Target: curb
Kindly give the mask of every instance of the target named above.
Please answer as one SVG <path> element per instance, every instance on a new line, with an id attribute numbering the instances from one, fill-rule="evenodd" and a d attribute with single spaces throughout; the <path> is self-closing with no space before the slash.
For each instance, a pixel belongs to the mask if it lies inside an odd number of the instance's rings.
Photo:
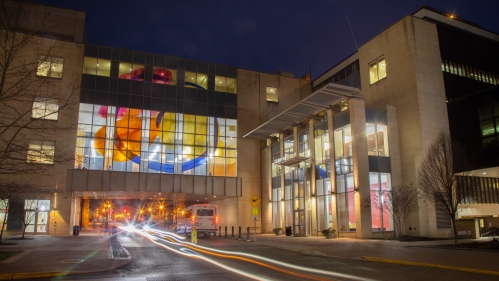
<path id="1" fill-rule="evenodd" d="M 395 264 L 413 266 L 427 267 L 434 268 L 450 270 L 461 271 L 465 272 L 485 274 L 490 275 L 499 276 L 499 271 L 484 270 L 468 268 L 448 266 L 442 265 L 423 263 L 406 261 L 381 258 L 362 256 L 360 259 L 364 261 L 368 261 L 375 262 Z"/>

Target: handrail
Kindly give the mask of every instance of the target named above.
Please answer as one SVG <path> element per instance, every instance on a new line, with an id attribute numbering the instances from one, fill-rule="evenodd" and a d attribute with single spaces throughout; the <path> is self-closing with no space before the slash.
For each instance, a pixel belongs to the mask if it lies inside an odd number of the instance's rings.
<path id="1" fill-rule="evenodd" d="M 492 232 L 494 232 L 494 239 L 496 235 L 495 233 L 497 229 L 498 231 L 499 228 L 496 228 L 492 230 L 482 234 L 479 236 L 483 236 L 488 234 Z"/>

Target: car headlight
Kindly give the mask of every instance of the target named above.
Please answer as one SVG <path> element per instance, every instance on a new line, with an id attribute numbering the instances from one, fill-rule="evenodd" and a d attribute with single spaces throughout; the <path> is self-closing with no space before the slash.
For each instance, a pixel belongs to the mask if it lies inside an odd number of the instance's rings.
<path id="1" fill-rule="evenodd" d="M 148 226 L 144 226 L 143 229 L 145 231 L 149 231 L 150 229 L 150 227 Z"/>
<path id="2" fill-rule="evenodd" d="M 129 232 L 133 232 L 135 229 L 133 225 L 127 225 L 125 228 L 126 231 Z"/>

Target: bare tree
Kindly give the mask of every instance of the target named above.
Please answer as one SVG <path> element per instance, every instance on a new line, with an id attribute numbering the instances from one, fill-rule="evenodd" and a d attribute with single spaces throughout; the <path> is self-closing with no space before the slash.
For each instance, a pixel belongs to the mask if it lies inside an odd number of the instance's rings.
<path id="1" fill-rule="evenodd" d="M 62 73 L 55 67 L 64 65 L 55 62 L 62 52 L 68 43 L 64 41 L 45 38 L 50 34 L 56 34 L 55 25 L 48 20 L 50 14 L 44 10 L 37 9 L 30 1 L 23 1 L 5 0 L 0 2 L 0 176 L 23 175 L 44 173 L 48 165 L 33 165 L 33 163 L 59 163 L 67 165 L 74 163 L 74 150 L 58 146 L 57 157 L 54 157 L 55 138 L 57 132 L 66 131 L 76 126 L 65 120 L 66 115 L 74 111 L 78 102 L 75 97 L 81 83 L 77 80 L 61 84 Z M 37 143 L 29 143 L 28 138 L 37 140 Z"/>
<path id="2" fill-rule="evenodd" d="M 23 216 L 22 223 L 22 234 L 21 238 L 23 239 L 24 238 L 27 227 L 35 224 L 36 214 L 38 210 L 37 205 L 37 200 L 29 199 L 25 200 Z"/>
<path id="3" fill-rule="evenodd" d="M 468 194 L 474 187 L 473 180 L 466 184 L 457 185 L 457 176 L 473 176 L 473 172 L 470 171 L 464 148 L 458 143 L 451 140 L 450 136 L 441 132 L 430 146 L 425 157 L 422 161 L 418 172 L 419 184 L 419 189 L 422 195 L 430 202 L 435 203 L 435 208 L 446 213 L 451 221 L 455 243 L 457 244 L 458 234 L 456 226 L 457 213 L 464 198 L 460 198 L 464 194 Z"/>
<path id="4" fill-rule="evenodd" d="M 391 191 L 384 191 L 378 196 L 377 194 L 370 198 L 371 206 L 380 211 L 386 214 L 391 218 L 392 218 L 396 229 L 396 234 L 399 238 L 405 236 L 405 222 L 410 214 L 420 209 L 420 207 L 418 203 L 419 195 L 418 189 L 411 184 L 407 185 L 401 184 L 400 185 L 394 186 Z"/>

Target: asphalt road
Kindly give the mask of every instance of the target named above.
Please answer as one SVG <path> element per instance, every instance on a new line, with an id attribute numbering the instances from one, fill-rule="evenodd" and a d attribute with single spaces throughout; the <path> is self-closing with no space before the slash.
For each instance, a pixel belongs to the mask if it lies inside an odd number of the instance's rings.
<path id="1" fill-rule="evenodd" d="M 277 249 L 257 243 L 212 237 L 208 238 L 200 237 L 197 244 L 206 248 L 193 247 L 189 244 L 183 244 L 171 238 L 160 237 L 153 241 L 139 234 L 129 234 L 119 236 L 121 244 L 129 251 L 133 258 L 131 262 L 118 269 L 107 272 L 101 272 L 53 278 L 42 278 L 36 280 L 103 280 L 107 281 L 124 280 L 138 281 L 173 280 L 310 280 L 447 280 L 478 280 L 483 281 L 498 280 L 497 276 L 493 276 L 423 267 L 397 265 L 369 262 L 353 259 L 305 255 L 294 252 Z M 281 265 L 272 261 L 281 261 Z"/>

